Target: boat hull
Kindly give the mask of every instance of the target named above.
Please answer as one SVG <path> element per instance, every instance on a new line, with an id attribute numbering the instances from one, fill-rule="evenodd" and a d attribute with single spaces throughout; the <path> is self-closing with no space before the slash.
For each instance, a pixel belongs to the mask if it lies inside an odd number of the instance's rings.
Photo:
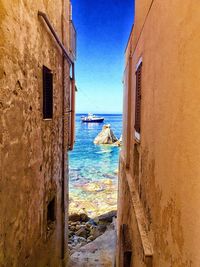
<path id="1" fill-rule="evenodd" d="M 98 119 L 82 119 L 82 122 L 85 123 L 100 123 L 104 121 L 104 118 L 100 118 Z"/>

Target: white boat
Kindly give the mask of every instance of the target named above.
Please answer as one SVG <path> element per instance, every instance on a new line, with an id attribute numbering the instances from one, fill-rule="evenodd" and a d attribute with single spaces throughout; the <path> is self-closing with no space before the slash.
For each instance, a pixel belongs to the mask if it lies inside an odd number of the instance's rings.
<path id="1" fill-rule="evenodd" d="M 82 116 L 81 118 L 82 122 L 88 123 L 92 122 L 96 122 L 99 123 L 104 121 L 104 117 L 98 117 L 94 115 L 91 113 L 89 113 L 88 116 Z"/>

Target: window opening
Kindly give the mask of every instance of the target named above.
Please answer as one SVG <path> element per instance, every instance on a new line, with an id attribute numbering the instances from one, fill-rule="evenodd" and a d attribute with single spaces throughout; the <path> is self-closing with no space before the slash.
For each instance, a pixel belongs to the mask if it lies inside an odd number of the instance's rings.
<path id="1" fill-rule="evenodd" d="M 47 210 L 47 230 L 46 235 L 47 233 L 46 237 L 47 239 L 50 238 L 51 234 L 54 232 L 56 219 L 56 204 L 55 197 L 48 203 Z"/>
<path id="2" fill-rule="evenodd" d="M 141 61 L 136 71 L 136 87 L 135 104 L 135 137 L 139 140 L 140 140 L 141 124 L 141 88 L 142 70 L 142 63 Z"/>
<path id="3" fill-rule="evenodd" d="M 130 267 L 131 266 L 132 252 L 130 251 L 126 251 L 128 252 L 124 252 L 124 267 Z"/>
<path id="4" fill-rule="evenodd" d="M 47 222 L 54 222 L 56 218 L 55 213 L 55 196 L 49 203 L 47 209 Z"/>
<path id="5" fill-rule="evenodd" d="M 53 75 L 51 70 L 44 66 L 43 67 L 43 118 L 46 119 L 52 119 L 53 115 Z"/>

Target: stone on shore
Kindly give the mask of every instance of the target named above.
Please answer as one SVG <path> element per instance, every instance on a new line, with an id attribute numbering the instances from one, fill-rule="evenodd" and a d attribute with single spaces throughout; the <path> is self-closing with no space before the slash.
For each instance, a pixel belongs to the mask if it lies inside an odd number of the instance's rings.
<path id="1" fill-rule="evenodd" d="M 120 138 L 120 139 L 113 144 L 115 146 L 120 146 L 118 147 L 122 146 L 122 134 Z"/>
<path id="2" fill-rule="evenodd" d="M 73 222 L 80 221 L 80 215 L 76 213 L 72 214 L 69 216 L 69 221 Z"/>
<path id="3" fill-rule="evenodd" d="M 117 211 L 115 210 L 108 212 L 99 216 L 94 219 L 95 222 L 102 223 L 110 223 L 114 220 L 112 219 L 117 216 Z"/>
<path id="4" fill-rule="evenodd" d="M 74 213 L 69 216 L 69 221 L 74 222 L 80 221 L 81 222 L 86 222 L 90 220 L 90 219 L 87 215 L 87 214 L 82 213 L 80 214 Z"/>
<path id="5" fill-rule="evenodd" d="M 76 233 L 75 231 L 75 235 L 81 237 L 85 238 L 86 240 L 87 236 L 87 232 L 85 228 L 81 227 Z"/>
<path id="6" fill-rule="evenodd" d="M 118 141 L 117 137 L 116 137 L 111 129 L 109 123 L 108 125 L 104 125 L 101 132 L 98 134 L 94 141 L 94 144 L 113 144 Z"/>
<path id="7" fill-rule="evenodd" d="M 114 266 L 115 259 L 114 254 L 115 256 L 116 242 L 116 230 L 110 229 L 100 236 L 94 240 L 93 236 L 88 237 L 88 244 L 87 244 L 83 246 L 79 246 L 80 248 L 77 247 L 76 249 L 71 251 L 71 255 L 70 260 L 69 267 L 80 266 L 78 267 L 89 266 Z"/>
<path id="8" fill-rule="evenodd" d="M 87 222 L 91 219 L 86 215 L 88 214 L 82 213 L 80 215 L 80 221 L 83 222 Z"/>
<path id="9" fill-rule="evenodd" d="M 77 219 L 79 215 L 79 217 L 80 221 L 72 222 L 74 221 L 69 221 L 69 235 L 68 233 L 69 240 L 69 244 L 70 254 L 72 254 L 73 253 L 86 244 L 92 242 L 97 238 L 105 233 L 108 229 L 113 229 L 112 225 L 113 225 L 115 221 L 116 211 L 111 211 L 99 216 L 94 219 L 90 219 L 88 220 L 89 217 L 85 214 L 87 216 L 83 216 L 83 213 L 81 214 L 75 214 L 74 212 L 73 216 L 69 216 L 70 219 Z M 87 222 L 84 222 L 81 220 L 86 218 Z M 84 217 L 84 218 L 81 219 L 81 217 Z"/>

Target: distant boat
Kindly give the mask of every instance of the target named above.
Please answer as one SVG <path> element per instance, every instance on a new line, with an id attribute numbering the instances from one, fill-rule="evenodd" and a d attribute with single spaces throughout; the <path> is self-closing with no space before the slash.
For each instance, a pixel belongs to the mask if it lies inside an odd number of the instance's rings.
<path id="1" fill-rule="evenodd" d="M 81 118 L 82 122 L 88 123 L 92 122 L 92 123 L 96 122 L 94 123 L 100 123 L 104 121 L 104 117 L 98 117 L 90 113 L 89 112 L 88 116 L 82 116 Z"/>

